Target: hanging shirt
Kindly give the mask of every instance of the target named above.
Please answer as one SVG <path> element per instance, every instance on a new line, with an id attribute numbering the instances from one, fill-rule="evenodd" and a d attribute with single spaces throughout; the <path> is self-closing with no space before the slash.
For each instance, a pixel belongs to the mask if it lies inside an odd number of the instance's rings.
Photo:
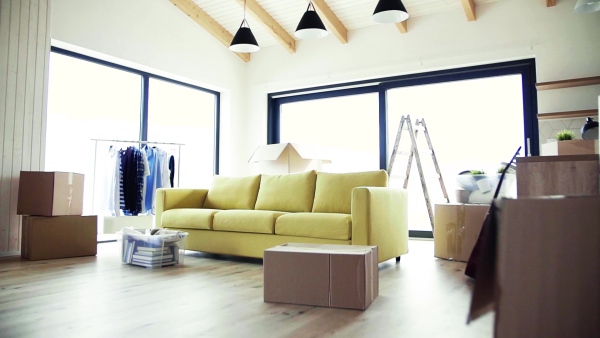
<path id="1" fill-rule="evenodd" d="M 148 147 L 143 151 L 145 151 L 148 164 L 149 173 L 146 179 L 146 184 L 144 205 L 147 214 L 155 214 L 154 206 L 154 202 L 156 187 L 156 177 L 157 165 L 156 154 L 157 150 L 154 148 Z"/>
<path id="2" fill-rule="evenodd" d="M 106 155 L 106 161 L 104 179 L 103 185 L 104 189 L 103 197 L 101 201 L 101 212 L 106 215 L 111 216 L 117 216 L 120 208 L 120 151 L 111 145 Z"/>

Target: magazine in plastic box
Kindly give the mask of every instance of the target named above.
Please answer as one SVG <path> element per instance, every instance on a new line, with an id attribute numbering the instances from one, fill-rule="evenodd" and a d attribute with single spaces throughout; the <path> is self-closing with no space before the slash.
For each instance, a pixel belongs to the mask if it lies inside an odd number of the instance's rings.
<path id="1" fill-rule="evenodd" d="M 152 234 L 148 233 L 143 233 L 132 228 L 123 228 L 120 234 L 122 263 L 127 264 L 136 265 L 151 268 L 157 268 L 179 264 L 183 264 L 185 249 L 185 241 L 188 233 L 179 231 L 162 229 L 155 230 Z"/>

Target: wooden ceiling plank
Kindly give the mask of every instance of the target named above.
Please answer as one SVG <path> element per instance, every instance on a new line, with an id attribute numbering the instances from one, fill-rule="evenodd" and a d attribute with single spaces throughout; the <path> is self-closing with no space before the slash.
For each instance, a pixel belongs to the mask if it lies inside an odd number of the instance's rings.
<path id="1" fill-rule="evenodd" d="M 399 22 L 395 24 L 399 31 L 403 34 L 408 32 L 408 27 L 407 22 L 408 24 L 408 18 L 407 20 L 400 22 Z"/>
<path id="2" fill-rule="evenodd" d="M 556 5 L 557 1 L 558 0 L 546 0 L 546 7 L 554 7 Z"/>
<path id="3" fill-rule="evenodd" d="M 203 28 L 220 42 L 228 48 L 233 40 L 233 36 L 225 29 L 191 0 L 168 0 L 195 22 Z M 249 62 L 251 58 L 249 53 L 234 53 L 245 62 Z"/>
<path id="4" fill-rule="evenodd" d="M 475 21 L 476 19 L 476 15 L 475 4 L 474 0 L 461 0 L 464 11 L 467 17 L 468 21 Z"/>
<path id="5" fill-rule="evenodd" d="M 256 0 L 246 0 L 246 8 L 264 27 L 289 53 L 296 53 L 295 39 L 287 33 L 285 29 L 274 19 L 267 12 Z M 244 0 L 237 0 L 238 4 L 244 6 Z"/>
<path id="6" fill-rule="evenodd" d="M 348 36 L 346 27 L 343 25 L 339 19 L 325 2 L 324 0 L 313 0 L 312 2 L 315 8 L 321 19 L 329 30 L 331 32 L 332 32 L 341 43 L 344 44 L 348 43 Z"/>

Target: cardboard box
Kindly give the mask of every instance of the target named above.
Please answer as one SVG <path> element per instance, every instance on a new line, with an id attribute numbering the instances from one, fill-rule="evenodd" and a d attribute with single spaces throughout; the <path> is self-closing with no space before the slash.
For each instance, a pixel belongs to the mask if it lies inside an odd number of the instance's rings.
<path id="1" fill-rule="evenodd" d="M 546 143 L 541 145 L 541 155 L 545 156 L 568 155 L 598 154 L 598 140 L 589 140 L 578 139 L 574 140 L 556 141 Z"/>
<path id="2" fill-rule="evenodd" d="M 47 172 L 21 171 L 20 176 L 17 210 L 17 214 L 22 215 L 49 216 L 72 215 L 82 215 L 83 211 L 83 199 L 84 175 L 82 174 L 63 172 Z"/>
<path id="3" fill-rule="evenodd" d="M 478 274 L 475 283 L 469 318 L 474 319 L 491 310 L 495 311 L 495 337 L 597 337 L 600 332 L 600 196 L 568 196 L 570 197 L 504 199 L 497 210 L 497 222 L 492 222 L 488 232 L 491 236 L 485 238 Z"/>
<path id="4" fill-rule="evenodd" d="M 490 207 L 489 205 L 465 204 L 435 204 L 434 229 L 434 256 L 439 258 L 467 262 L 474 247 L 482 227 L 483 222 Z"/>
<path id="5" fill-rule="evenodd" d="M 281 144 L 275 144 L 259 146 L 250 158 L 249 163 L 259 162 L 260 168 L 260 173 L 265 174 L 279 174 L 301 172 L 312 170 L 321 171 L 321 167 L 323 163 L 332 163 L 323 149 L 315 146 L 292 143 L 283 143 Z"/>
<path id="6" fill-rule="evenodd" d="M 31 260 L 38 260 L 87 256 L 95 256 L 97 253 L 97 216 L 58 216 L 52 217 L 22 216 L 22 230 L 21 257 Z"/>
<path id="7" fill-rule="evenodd" d="M 600 195 L 599 182 L 600 167 L 599 162 L 599 155 L 591 155 L 544 156 L 540 156 L 517 158 L 517 197 L 528 197 L 558 195 Z"/>
<path id="8" fill-rule="evenodd" d="M 356 309 L 365 310 L 378 295 L 378 255 L 376 246 L 327 245 L 313 244 L 289 243 L 264 250 L 264 301 L 330 307 Z"/>

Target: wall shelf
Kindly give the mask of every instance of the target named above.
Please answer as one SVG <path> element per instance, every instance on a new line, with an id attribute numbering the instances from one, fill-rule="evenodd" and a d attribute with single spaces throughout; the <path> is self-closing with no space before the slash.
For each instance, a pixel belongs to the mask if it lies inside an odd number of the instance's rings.
<path id="1" fill-rule="evenodd" d="M 597 115 L 599 111 L 592 109 L 588 110 L 568 111 L 560 112 L 546 113 L 542 114 L 538 114 L 538 120 L 544 120 L 555 119 L 568 118 L 589 117 L 593 117 Z"/>
<path id="2" fill-rule="evenodd" d="M 536 88 L 538 91 L 545 90 L 565 88 L 593 85 L 600 84 L 600 76 L 594 76 L 596 77 L 580 78 L 572 79 L 557 81 L 545 82 L 537 83 Z"/>

